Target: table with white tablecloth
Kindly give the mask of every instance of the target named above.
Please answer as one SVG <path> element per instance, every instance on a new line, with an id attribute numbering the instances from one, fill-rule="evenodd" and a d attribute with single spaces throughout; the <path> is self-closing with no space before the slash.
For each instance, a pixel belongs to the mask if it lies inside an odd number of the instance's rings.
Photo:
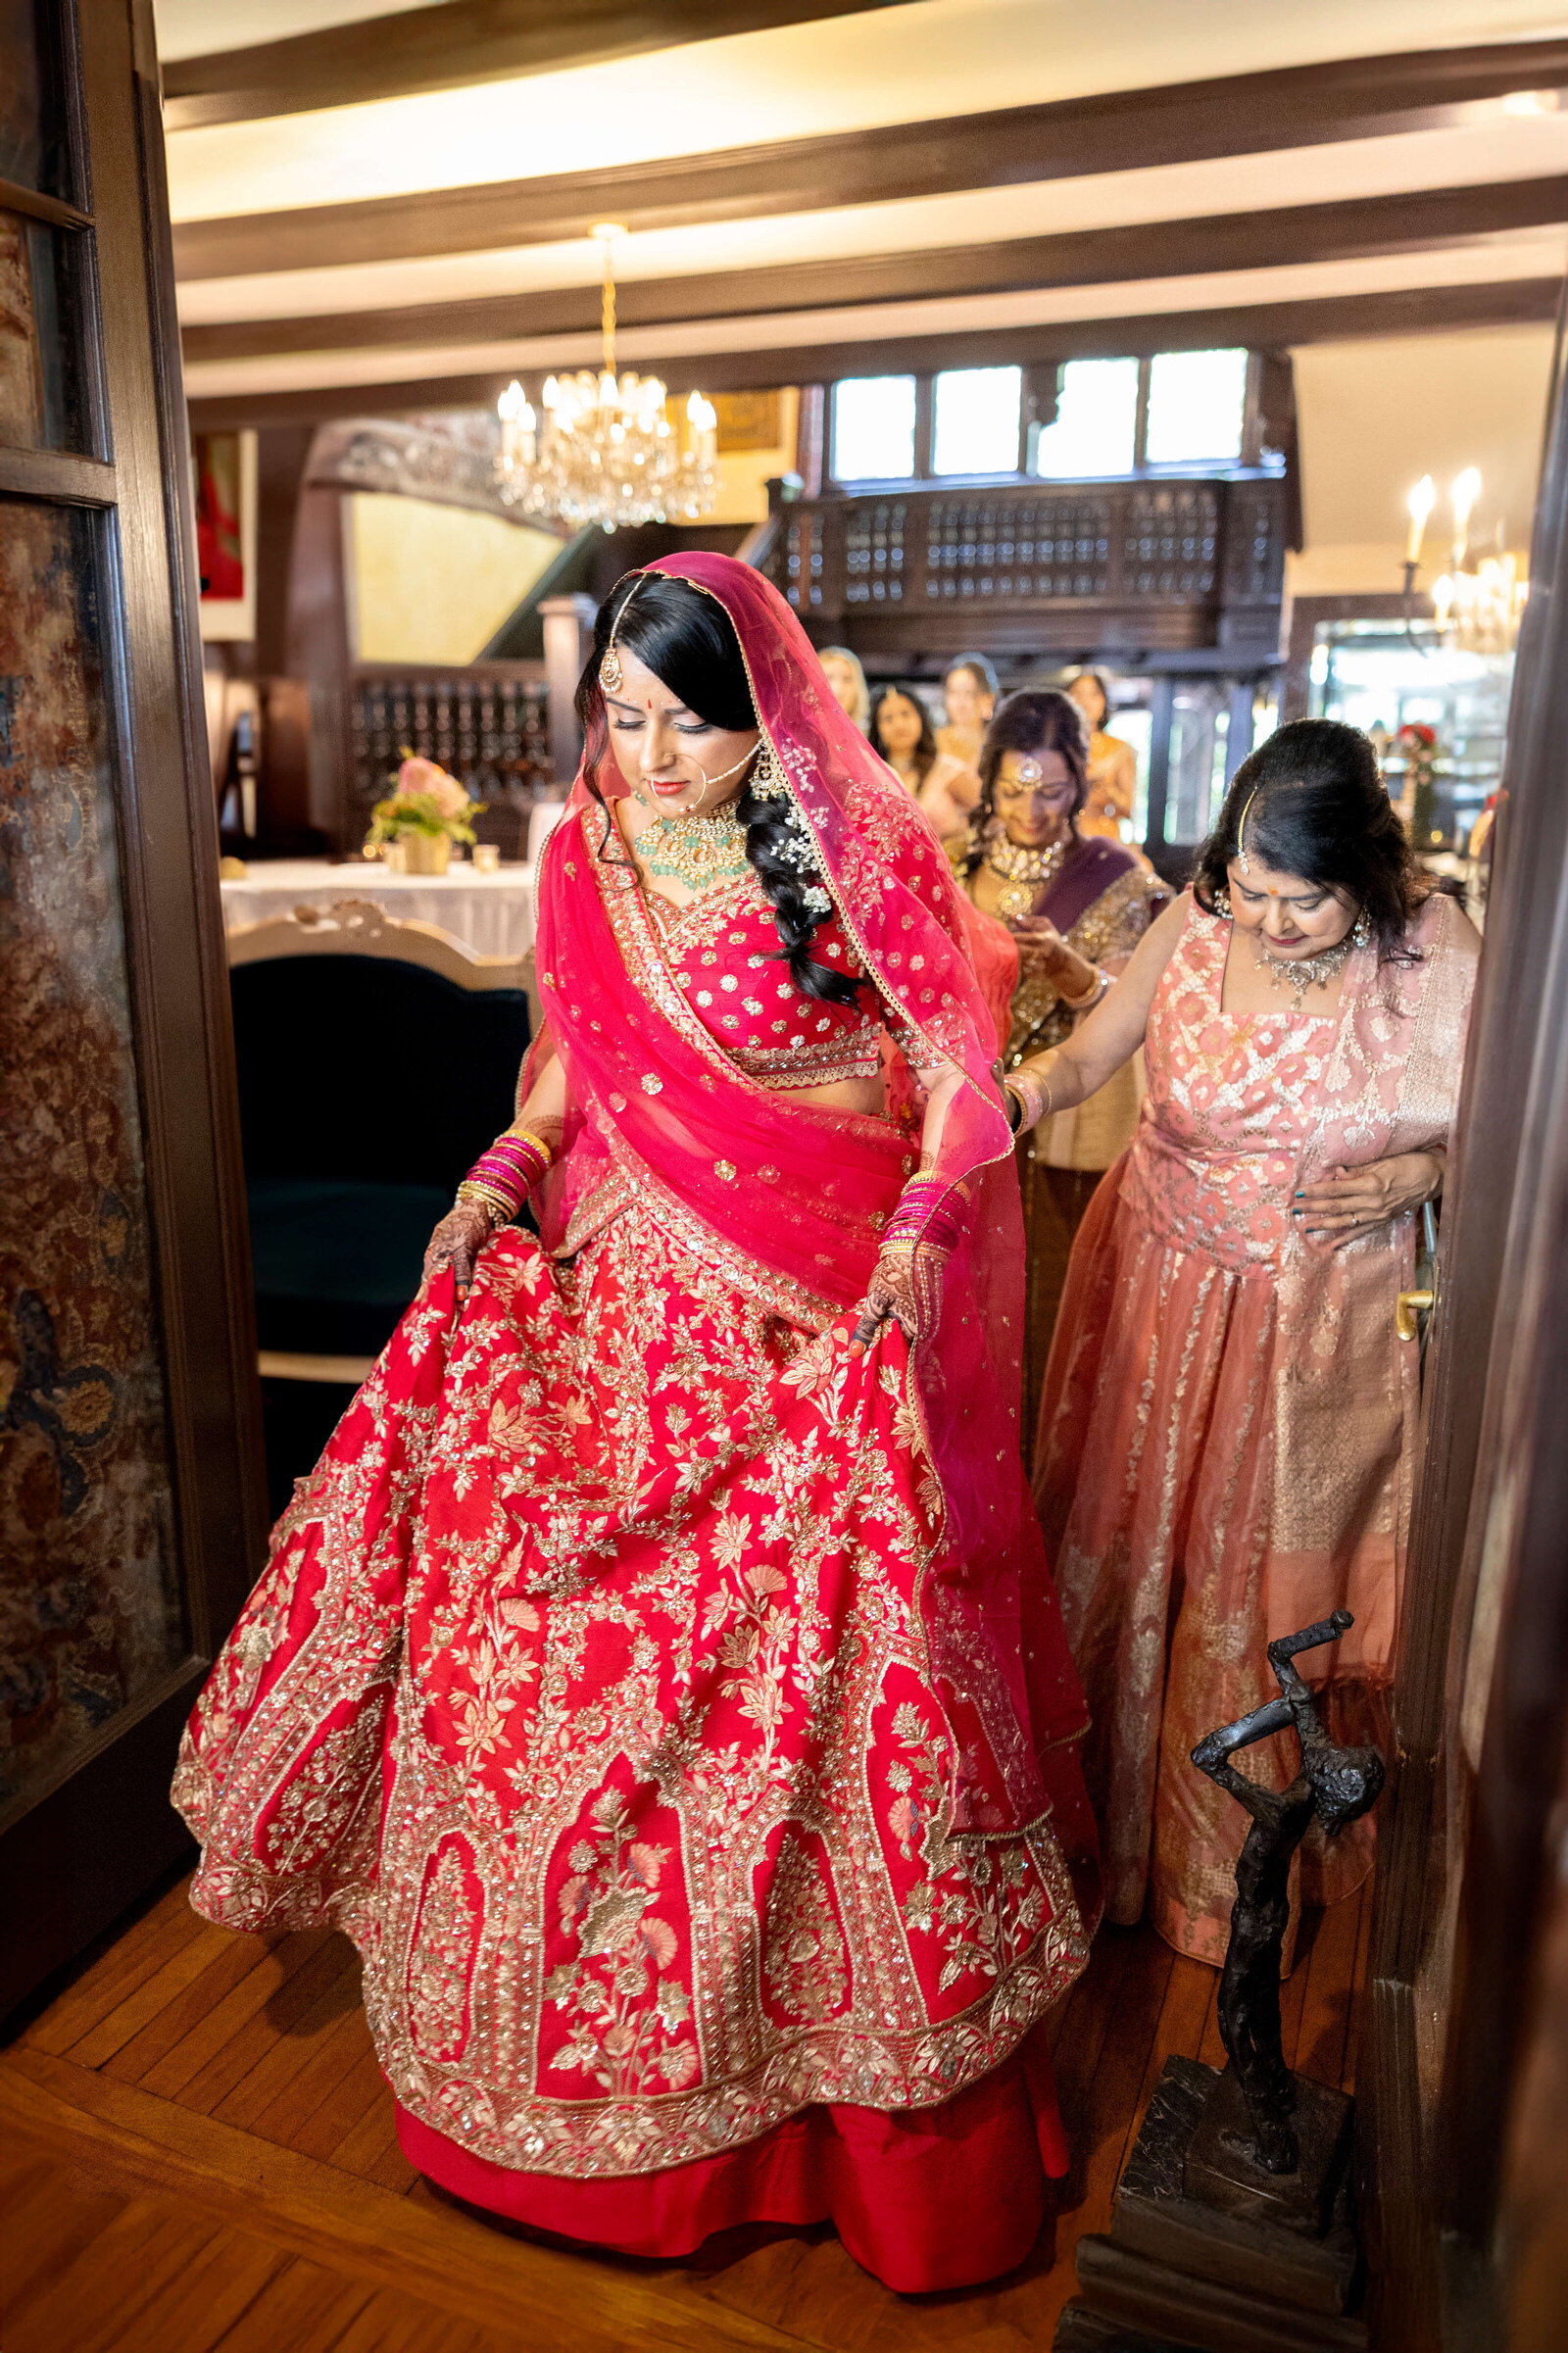
<path id="1" fill-rule="evenodd" d="M 518 959 L 533 944 L 535 924 L 534 865 L 512 864 L 484 873 L 466 861 L 454 863 L 444 876 L 393 873 L 378 860 L 277 859 L 254 862 L 246 879 L 220 882 L 224 930 L 289 915 L 302 905 L 323 913 L 335 901 L 352 898 L 372 903 L 392 918 L 432 924 L 478 955 Z"/>

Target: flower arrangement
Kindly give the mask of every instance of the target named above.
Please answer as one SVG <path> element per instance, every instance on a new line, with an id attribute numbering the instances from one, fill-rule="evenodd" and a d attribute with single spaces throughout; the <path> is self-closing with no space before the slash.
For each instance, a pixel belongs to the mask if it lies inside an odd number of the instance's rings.
<path id="1" fill-rule="evenodd" d="M 470 817 L 482 813 L 483 805 L 474 803 L 462 783 L 432 760 L 414 755 L 406 748 L 389 796 L 373 806 L 373 825 L 366 843 L 367 851 L 418 836 L 433 841 L 474 843 Z"/>

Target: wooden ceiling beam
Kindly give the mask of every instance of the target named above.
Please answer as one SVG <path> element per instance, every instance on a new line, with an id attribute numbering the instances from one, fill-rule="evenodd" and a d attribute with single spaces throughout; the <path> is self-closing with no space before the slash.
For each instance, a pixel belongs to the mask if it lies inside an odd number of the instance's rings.
<path id="1" fill-rule="evenodd" d="M 897 0 L 706 0 L 697 8 L 687 0 L 446 0 L 446 4 L 332 26 L 271 42 L 167 62 L 163 74 L 166 127 L 170 130 L 285 115 L 510 78 L 899 4 Z"/>
<path id="2" fill-rule="evenodd" d="M 1075 285 L 1156 280 L 1199 273 L 1321 263 L 1448 246 L 1463 239 L 1568 221 L 1568 176 L 1561 176 L 1076 232 L 1005 242 L 625 283 L 617 288 L 617 319 L 621 329 L 713 319 Z M 591 286 L 335 315 L 191 325 L 182 336 L 187 363 L 279 354 L 485 342 L 510 337 L 593 332 L 599 321 L 600 288 Z"/>
<path id="3" fill-rule="evenodd" d="M 877 128 L 515 181 L 175 224 L 173 235 L 177 275 L 196 278 L 490 250 L 581 237 L 595 221 L 613 218 L 635 231 L 745 219 L 1228 157 L 1464 123 L 1470 108 L 1519 89 L 1568 89 L 1568 38 L 1329 63 Z"/>
<path id="4" fill-rule="evenodd" d="M 1169 350 L 1238 347 L 1280 350 L 1315 342 L 1553 320 L 1563 284 L 1554 276 L 1158 315 L 1143 314 L 1054 325 L 764 350 L 749 348 L 645 361 L 677 394 L 697 387 L 710 393 L 827 381 L 842 375 L 1017 363 L 1039 367 L 1083 357 L 1139 356 Z M 375 417 L 494 404 L 508 370 L 375 384 L 205 397 L 195 388 L 190 401 L 191 427 L 198 431 L 319 420 L 350 416 Z"/>

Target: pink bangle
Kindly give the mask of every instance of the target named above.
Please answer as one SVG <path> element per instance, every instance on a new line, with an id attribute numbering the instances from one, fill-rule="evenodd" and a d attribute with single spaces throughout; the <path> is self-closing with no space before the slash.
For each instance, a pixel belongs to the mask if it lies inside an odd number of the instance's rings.
<path id="1" fill-rule="evenodd" d="M 551 1164 L 552 1154 L 542 1140 L 526 1135 L 508 1133 L 497 1139 L 473 1166 L 459 1189 L 458 1199 L 475 1201 L 503 1223 L 512 1220 Z"/>

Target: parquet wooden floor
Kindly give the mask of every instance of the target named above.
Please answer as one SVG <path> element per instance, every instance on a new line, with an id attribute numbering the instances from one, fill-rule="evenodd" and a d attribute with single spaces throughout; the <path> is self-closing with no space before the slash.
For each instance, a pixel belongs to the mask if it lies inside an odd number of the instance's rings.
<path id="1" fill-rule="evenodd" d="M 251 1939 L 210 1927 L 190 1912 L 182 1880 L 111 1941 L 0 2054 L 0 2338 L 7 2353 L 604 2353 L 689 2348 L 710 2353 L 914 2353 L 963 2346 L 970 2353 L 1043 2353 L 1072 2286 L 1078 2235 L 1105 2228 L 1119 2168 L 1166 2056 L 1175 2051 L 1219 2062 L 1213 1970 L 1176 1957 L 1148 1930 L 1102 1932 L 1089 1970 L 1052 2024 L 1059 2091 L 1077 2157 L 1054 2223 L 1018 2273 L 971 2293 L 901 2300 L 859 2272 L 828 2230 L 723 2233 L 686 2265 L 588 2256 L 492 2226 L 434 2192 L 403 2160 L 360 2004 L 358 1962 L 345 1938 L 323 1932 Z M 1365 1968 L 1367 1890 L 1323 1916 L 1285 1991 L 1286 2049 L 1309 2075 L 1353 2086 L 1355 1990 Z"/>

